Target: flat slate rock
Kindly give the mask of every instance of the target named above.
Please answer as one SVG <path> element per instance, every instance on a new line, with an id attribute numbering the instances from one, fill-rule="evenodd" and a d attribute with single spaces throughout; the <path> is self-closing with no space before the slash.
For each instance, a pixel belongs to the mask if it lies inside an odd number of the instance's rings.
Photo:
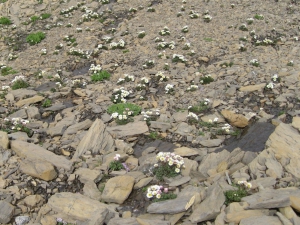
<path id="1" fill-rule="evenodd" d="M 240 140 L 234 141 L 228 145 L 224 147 L 219 148 L 215 151 L 220 151 L 224 149 L 225 149 L 231 152 L 232 151 L 236 148 L 240 147 L 242 151 L 245 151 L 260 152 L 265 149 L 265 144 L 269 137 L 273 132 L 275 130 L 275 126 L 270 123 L 264 122 L 259 122 L 257 123 L 256 123 L 247 130 L 245 136 L 244 134 Z"/>

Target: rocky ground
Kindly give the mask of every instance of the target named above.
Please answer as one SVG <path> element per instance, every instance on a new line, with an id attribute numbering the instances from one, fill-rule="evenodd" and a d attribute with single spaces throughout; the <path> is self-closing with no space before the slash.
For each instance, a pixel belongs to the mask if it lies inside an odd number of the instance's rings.
<path id="1" fill-rule="evenodd" d="M 0 101 L 0 224 L 110 224 L 183 224 L 248 225 L 258 224 L 300 224 L 300 169 L 298 165 L 300 161 L 300 90 L 299 35 L 300 2 L 296 0 L 235 1 L 219 0 L 179 1 L 163 0 L 107 0 L 95 1 L 1 0 L 0 5 L 0 56 L 1 80 Z M 185 167 L 177 177 L 158 180 L 153 173 L 159 152 L 172 152 L 183 157 Z M 147 196 L 147 189 L 152 185 L 161 185 L 163 189 L 178 196 L 174 199 L 157 202 Z M 139 111 L 119 115 L 109 109 L 116 104 L 114 100 L 135 104 Z M 248 194 L 238 202 L 229 203 L 227 193 L 242 189 Z M 28 34 L 44 32 L 45 38 L 34 44 L 27 41 Z M 109 79 L 96 81 L 92 78 L 93 72 L 106 71 L 111 75 Z M 125 169 L 115 171 L 109 166 L 117 159 L 115 154 Z M 123 98 L 115 97 L 123 89 Z M 4 17 L 12 22 L 5 25 Z M 244 180 L 247 187 L 239 183 Z"/>

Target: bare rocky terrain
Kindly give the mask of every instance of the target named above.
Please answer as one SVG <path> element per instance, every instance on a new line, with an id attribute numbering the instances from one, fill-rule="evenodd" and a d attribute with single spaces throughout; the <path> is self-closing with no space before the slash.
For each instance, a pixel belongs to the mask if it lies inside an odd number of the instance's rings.
<path id="1" fill-rule="evenodd" d="M 268 225 L 300 225 L 300 96 L 300 0 L 231 1 L 223 0 L 102 0 L 96 1 L 0 0 L 0 220 L 0 224 L 35 224 L 50 225 L 63 224 L 96 225 L 100 224 L 165 225 L 191 225 L 195 224 L 220 225 Z M 155 172 L 159 152 L 171 152 L 182 157 L 183 166 L 175 177 L 164 177 L 160 180 Z M 158 185 L 163 190 L 177 197 L 160 202 L 148 193 L 151 185 Z M 123 163 L 121 171 L 110 166 L 117 161 Z M 129 103 L 119 112 L 115 106 Z M 241 190 L 245 192 L 245 196 L 238 196 Z M 229 192 L 234 200 L 229 202 Z"/>

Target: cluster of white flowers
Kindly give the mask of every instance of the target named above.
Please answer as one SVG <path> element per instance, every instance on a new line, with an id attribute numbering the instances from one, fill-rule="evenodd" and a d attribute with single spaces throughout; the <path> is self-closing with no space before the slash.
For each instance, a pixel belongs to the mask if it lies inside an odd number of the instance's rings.
<path id="1" fill-rule="evenodd" d="M 164 72 L 160 71 L 158 71 L 155 75 L 159 81 L 167 81 L 169 78 L 169 76 L 164 75 Z"/>
<path id="2" fill-rule="evenodd" d="M 4 121 L 9 124 L 14 125 L 10 128 L 13 130 L 21 130 L 21 127 L 17 125 L 22 125 L 24 126 L 29 123 L 29 120 L 26 120 L 19 117 L 15 117 L 17 118 L 10 118 L 12 119 L 6 118 L 5 117 Z"/>
<path id="3" fill-rule="evenodd" d="M 77 32 L 82 32 L 82 28 L 78 27 L 76 29 Z"/>
<path id="4" fill-rule="evenodd" d="M 161 163 L 165 163 L 169 165 L 170 166 L 174 166 L 175 168 L 175 172 L 180 174 L 181 168 L 185 168 L 184 163 L 183 157 L 179 156 L 181 155 L 176 155 L 175 153 L 167 152 L 159 152 L 156 157 L 157 161 Z M 159 165 L 157 164 L 153 165 L 156 167 Z"/>
<path id="5" fill-rule="evenodd" d="M 217 123 L 218 122 L 218 118 L 216 118 L 218 117 L 214 118 L 214 120 L 210 119 L 207 121 L 210 123 Z"/>
<path id="6" fill-rule="evenodd" d="M 272 76 L 272 79 L 275 83 L 277 81 L 279 77 L 277 76 L 279 75 L 275 74 Z"/>
<path id="7" fill-rule="evenodd" d="M 5 91 L 9 89 L 11 87 L 9 86 L 2 86 L 2 90 Z"/>
<path id="8" fill-rule="evenodd" d="M 242 24 L 239 28 L 240 30 L 247 31 L 248 29 L 246 24 Z"/>
<path id="9" fill-rule="evenodd" d="M 199 18 L 199 14 L 192 10 L 189 12 L 189 16 L 192 20 L 193 19 Z"/>
<path id="10" fill-rule="evenodd" d="M 71 83 L 73 85 L 78 85 L 82 84 L 82 86 L 86 86 L 88 84 L 84 81 L 79 80 L 81 79 L 74 79 L 76 80 L 72 80 Z"/>
<path id="11" fill-rule="evenodd" d="M 71 23 L 69 23 L 65 26 L 68 27 L 72 27 L 74 25 Z"/>
<path id="12" fill-rule="evenodd" d="M 187 91 L 194 91 L 198 89 L 198 86 L 196 85 L 190 85 L 187 89 Z"/>
<path id="13" fill-rule="evenodd" d="M 252 187 L 252 184 L 246 181 L 238 181 L 237 183 L 238 185 L 242 185 L 249 189 L 253 188 Z"/>
<path id="14" fill-rule="evenodd" d="M 168 35 L 170 35 L 170 31 L 168 27 L 166 26 L 158 33 L 163 36 Z"/>
<path id="15" fill-rule="evenodd" d="M 96 12 L 91 11 L 93 10 L 87 10 L 89 9 L 85 8 L 85 14 L 82 15 L 82 20 L 85 21 L 91 21 L 91 19 L 95 19 L 99 17 L 99 14 Z"/>
<path id="16" fill-rule="evenodd" d="M 168 42 L 170 43 L 163 41 L 157 44 L 157 49 L 160 49 L 158 50 L 163 49 L 170 48 L 172 51 L 175 47 L 175 43 L 174 41 Z"/>
<path id="17" fill-rule="evenodd" d="M 11 28 L 13 29 L 13 30 L 17 28 L 17 25 L 15 24 L 13 24 Z"/>
<path id="18" fill-rule="evenodd" d="M 119 42 L 114 42 L 110 43 L 110 48 L 113 49 L 120 48 L 124 48 L 124 47 L 126 43 L 121 39 L 120 38 Z"/>
<path id="19" fill-rule="evenodd" d="M 59 14 L 70 15 L 72 11 L 79 9 L 77 8 L 84 4 L 84 2 L 80 3 L 79 1 L 76 6 L 71 6 L 67 9 L 63 9 L 59 12 L 61 13 Z"/>
<path id="20" fill-rule="evenodd" d="M 99 73 L 102 69 L 102 68 L 99 64 L 95 66 L 96 65 L 92 64 L 91 65 L 89 69 L 89 71 L 90 71 L 94 74 Z"/>
<path id="21" fill-rule="evenodd" d="M 189 50 L 191 46 L 192 45 L 188 42 L 184 44 L 183 50 Z"/>
<path id="22" fill-rule="evenodd" d="M 204 100 L 204 105 L 208 105 L 210 102 L 210 100 L 206 98 Z"/>
<path id="23" fill-rule="evenodd" d="M 173 91 L 174 89 L 173 90 L 174 86 L 175 85 L 169 84 L 167 84 L 165 88 L 165 93 L 169 93 Z"/>
<path id="24" fill-rule="evenodd" d="M 187 62 L 187 59 L 182 55 L 177 54 L 173 54 L 173 59 L 172 60 L 176 62 L 176 61 Z"/>
<path id="25" fill-rule="evenodd" d="M 102 0 L 98 1 L 101 2 L 103 4 L 109 4 L 110 1 L 108 0 Z"/>
<path id="26" fill-rule="evenodd" d="M 160 110 L 158 109 L 153 109 L 155 110 L 142 111 L 141 114 L 143 116 L 143 120 L 150 120 L 152 118 L 158 117 L 160 114 Z"/>
<path id="27" fill-rule="evenodd" d="M 24 76 L 22 75 L 18 76 L 17 76 L 10 82 L 13 83 L 17 81 L 21 80 L 25 81 L 26 80 Z"/>
<path id="28" fill-rule="evenodd" d="M 296 36 L 292 38 L 296 41 L 297 41 L 300 39 Z"/>
<path id="29" fill-rule="evenodd" d="M 145 36 L 146 35 L 145 31 L 141 31 L 139 32 L 138 33 L 138 37 L 141 38 Z"/>
<path id="30" fill-rule="evenodd" d="M 136 12 L 138 10 L 135 8 L 131 7 L 130 9 L 129 7 L 129 12 Z"/>
<path id="31" fill-rule="evenodd" d="M 143 77 L 142 76 L 141 81 L 143 84 L 148 84 L 149 83 L 149 79 L 147 77 Z"/>
<path id="32" fill-rule="evenodd" d="M 252 24 L 254 20 L 253 18 L 247 18 L 247 20 L 246 20 L 248 24 Z"/>
<path id="33" fill-rule="evenodd" d="M 259 63 L 257 59 L 252 59 L 251 61 L 250 59 L 250 64 L 255 65 L 259 65 Z"/>
<path id="34" fill-rule="evenodd" d="M 8 55 L 8 60 L 10 61 L 15 59 L 19 57 L 18 56 L 11 53 Z"/>
<path id="35" fill-rule="evenodd" d="M 102 37 L 102 40 L 106 42 L 107 43 L 111 42 L 111 41 L 113 38 L 109 36 L 106 35 Z"/>
<path id="36" fill-rule="evenodd" d="M 135 79 L 133 75 L 124 74 L 124 77 L 125 81 L 130 82 L 128 81 L 132 81 L 132 83 Z"/>
<path id="37" fill-rule="evenodd" d="M 223 130 L 225 130 L 226 133 L 229 133 L 231 128 L 232 128 L 230 124 L 226 123 L 226 125 L 225 123 L 223 127 L 220 128 Z"/>
<path id="38" fill-rule="evenodd" d="M 190 30 L 188 30 L 188 26 L 184 26 L 181 31 L 184 33 L 186 33 Z"/>
<path id="39" fill-rule="evenodd" d="M 82 58 L 87 58 L 87 60 L 90 56 L 90 53 L 88 51 L 84 52 L 83 50 L 74 48 L 75 47 L 73 47 L 69 49 L 68 54 L 72 55 L 76 55 L 81 57 Z"/>
<path id="40" fill-rule="evenodd" d="M 199 118 L 195 113 L 191 112 L 190 111 L 187 117 L 189 119 L 197 120 L 198 122 Z"/>
<path id="41" fill-rule="evenodd" d="M 239 50 L 242 51 L 246 51 L 246 46 L 245 48 L 244 44 L 240 44 L 239 46 Z"/>
<path id="42" fill-rule="evenodd" d="M 43 48 L 42 50 L 41 48 L 41 54 L 43 55 L 47 54 L 47 49 Z"/>
<path id="43" fill-rule="evenodd" d="M 212 20 L 212 16 L 211 16 L 207 14 L 206 15 L 205 14 L 203 18 L 205 22 L 210 22 Z"/>
<path id="44" fill-rule="evenodd" d="M 125 87 L 121 87 L 118 89 L 114 89 L 113 100 L 114 103 L 118 102 L 119 99 L 122 103 L 126 103 L 127 99 L 126 101 L 126 97 L 127 97 L 133 92 L 131 91 L 127 91 L 123 88 Z"/>
<path id="45" fill-rule="evenodd" d="M 117 112 L 112 113 L 111 118 L 114 119 L 122 120 L 126 120 L 131 116 L 133 116 L 133 111 L 129 111 L 131 110 L 128 108 L 126 108 L 125 111 L 124 110 L 122 114 L 120 114 Z"/>
<path id="46" fill-rule="evenodd" d="M 273 89 L 275 85 L 273 82 L 271 82 L 267 84 L 266 87 L 266 88 Z"/>
<path id="47" fill-rule="evenodd" d="M 161 197 L 161 195 L 164 189 L 164 187 L 159 185 L 154 185 L 150 186 L 147 190 L 147 195 L 146 193 L 147 198 L 151 198 L 156 197 L 158 199 L 162 198 Z"/>

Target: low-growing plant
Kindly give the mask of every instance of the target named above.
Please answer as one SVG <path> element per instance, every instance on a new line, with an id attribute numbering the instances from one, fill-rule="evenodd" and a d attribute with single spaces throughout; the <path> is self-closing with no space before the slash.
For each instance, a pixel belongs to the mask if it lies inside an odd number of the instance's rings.
<path id="1" fill-rule="evenodd" d="M 164 188 L 163 186 L 159 185 L 153 185 L 147 188 L 146 187 L 147 192 L 146 197 L 150 199 L 153 199 L 153 202 L 157 202 L 166 200 L 170 199 L 174 199 L 178 196 L 177 195 L 173 193 L 169 193 L 169 192 L 168 188 Z"/>
<path id="2" fill-rule="evenodd" d="M 91 80 L 94 82 L 100 81 L 107 80 L 111 77 L 111 74 L 108 72 L 104 70 L 103 70 L 99 72 L 91 75 Z"/>
<path id="3" fill-rule="evenodd" d="M 139 114 L 141 110 L 141 107 L 132 103 L 118 103 L 116 104 L 110 105 L 107 110 L 108 113 L 111 114 L 117 112 L 119 114 L 123 114 L 123 112 L 127 109 L 132 112 L 132 115 L 135 116 Z"/>
<path id="4" fill-rule="evenodd" d="M 150 138 L 155 140 L 159 140 L 162 139 L 162 138 L 158 132 L 150 132 L 149 137 Z"/>
<path id="5" fill-rule="evenodd" d="M 42 104 L 42 107 L 46 108 L 51 106 L 52 105 L 52 101 L 49 99 L 45 99 Z"/>
<path id="6" fill-rule="evenodd" d="M 167 200 L 172 199 L 178 198 L 177 197 L 177 195 L 173 193 L 162 193 L 160 198 L 159 199 L 157 198 L 152 201 L 154 202 L 158 202 Z"/>
<path id="7" fill-rule="evenodd" d="M 18 117 L 16 118 L 6 118 L 4 119 L 4 123 L 1 125 L 0 126 L 1 130 L 8 133 L 12 133 L 20 131 L 26 133 L 28 137 L 31 137 L 33 134 L 32 130 L 25 126 L 29 123 L 29 121 Z"/>
<path id="8" fill-rule="evenodd" d="M 10 25 L 12 23 L 10 19 L 6 17 L 0 17 L 0 24 L 3 25 Z"/>
<path id="9" fill-rule="evenodd" d="M 14 82 L 13 81 L 12 87 L 11 85 L 12 90 L 16 90 L 18 89 L 25 88 L 29 87 L 29 84 L 24 80 L 18 80 Z"/>
<path id="10" fill-rule="evenodd" d="M 114 171 L 118 171 L 124 169 L 124 167 L 120 161 L 119 161 L 120 159 L 120 155 L 118 154 L 116 154 L 113 161 L 110 162 L 109 166 L 109 170 Z"/>
<path id="11" fill-rule="evenodd" d="M 13 71 L 12 67 L 5 67 L 1 69 L 1 75 L 4 76 L 11 74 L 14 74 L 18 72 L 14 70 Z"/>
<path id="12" fill-rule="evenodd" d="M 235 63 L 231 62 L 229 63 L 225 62 L 221 64 L 220 63 L 220 67 L 233 67 L 231 66 Z"/>
<path id="13" fill-rule="evenodd" d="M 34 23 L 39 20 L 39 17 L 37 16 L 32 16 L 31 18 L 30 16 L 30 20 L 33 24 Z"/>
<path id="14" fill-rule="evenodd" d="M 242 198 L 247 196 L 248 194 L 247 188 L 248 189 L 250 189 L 252 187 L 251 183 L 249 183 L 245 181 L 238 181 L 238 183 L 237 184 L 233 184 L 232 186 L 237 188 L 237 190 L 231 190 L 227 191 L 224 193 L 226 200 L 225 199 L 225 204 L 227 205 L 233 202 L 240 202 Z"/>
<path id="15" fill-rule="evenodd" d="M 264 18 L 264 16 L 260 14 L 257 14 L 253 17 L 258 20 L 263 20 Z"/>
<path id="16" fill-rule="evenodd" d="M 51 14 L 47 13 L 43 13 L 45 14 L 41 14 L 40 19 L 45 20 L 43 19 L 47 19 L 51 17 Z"/>
<path id="17" fill-rule="evenodd" d="M 174 177 L 180 174 L 181 168 L 184 168 L 184 162 L 182 157 L 174 153 L 168 152 L 159 152 L 157 155 L 156 160 L 157 158 L 158 163 L 154 165 L 153 173 L 155 174 L 157 179 L 161 181 L 165 178 L 163 177 Z"/>
<path id="18" fill-rule="evenodd" d="M 208 108 L 209 110 L 209 101 L 208 99 L 204 99 L 206 100 L 202 101 L 198 104 L 194 106 L 189 107 L 189 112 L 198 113 L 200 113 L 206 111 Z"/>
<path id="19" fill-rule="evenodd" d="M 212 75 L 206 75 L 200 78 L 200 83 L 206 85 L 204 84 L 208 84 L 214 81 L 214 79 L 210 76 Z"/>
<path id="20" fill-rule="evenodd" d="M 30 34 L 26 37 L 26 41 L 31 45 L 34 45 L 41 42 L 46 36 L 45 33 L 41 32 L 39 32 Z"/>

